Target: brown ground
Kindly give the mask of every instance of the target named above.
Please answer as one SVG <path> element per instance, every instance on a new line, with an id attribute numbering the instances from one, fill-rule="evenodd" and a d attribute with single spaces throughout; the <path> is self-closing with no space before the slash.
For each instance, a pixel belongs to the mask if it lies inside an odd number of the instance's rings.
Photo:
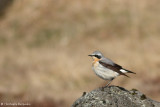
<path id="1" fill-rule="evenodd" d="M 97 77 L 91 69 L 91 58 L 86 56 L 96 50 L 99 50 L 103 52 L 105 56 L 111 59 L 124 67 L 137 73 L 136 75 L 130 75 L 131 79 L 121 76 L 114 80 L 112 84 L 121 86 L 127 89 L 136 88 L 151 98 L 160 101 L 160 56 L 160 20 L 159 22 L 160 15 L 159 13 L 160 9 L 158 0 L 148 1 L 143 0 L 141 1 L 136 0 L 132 1 L 124 0 L 120 1 L 114 0 L 95 0 L 94 2 L 91 0 L 85 1 L 87 0 L 64 0 L 66 1 L 58 0 L 15 0 L 6 11 L 4 15 L 0 20 L 0 66 L 0 96 L 1 102 L 26 102 L 26 101 L 30 102 L 32 106 L 65 106 L 70 106 L 77 98 L 81 96 L 84 91 L 90 91 L 98 87 L 104 86 L 106 82 Z"/>

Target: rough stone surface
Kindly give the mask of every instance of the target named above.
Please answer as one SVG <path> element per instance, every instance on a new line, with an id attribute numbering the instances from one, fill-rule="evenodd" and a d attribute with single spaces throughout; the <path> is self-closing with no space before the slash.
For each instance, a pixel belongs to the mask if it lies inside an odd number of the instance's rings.
<path id="1" fill-rule="evenodd" d="M 82 96 L 73 103 L 72 107 L 160 107 L 160 102 L 155 101 L 147 97 L 147 96 L 135 89 L 133 89 L 129 91 L 121 87 L 117 86 L 108 86 L 110 87 L 103 88 L 99 88 L 88 93 L 84 92 Z"/>

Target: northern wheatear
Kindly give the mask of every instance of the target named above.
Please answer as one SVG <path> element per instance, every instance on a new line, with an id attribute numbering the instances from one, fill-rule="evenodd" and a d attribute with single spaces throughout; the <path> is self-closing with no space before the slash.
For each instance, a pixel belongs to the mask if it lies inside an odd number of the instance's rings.
<path id="1" fill-rule="evenodd" d="M 91 56 L 93 59 L 92 67 L 93 71 L 97 74 L 96 75 L 105 80 L 109 80 L 108 85 L 107 83 L 106 87 L 110 84 L 112 80 L 116 78 L 118 76 L 123 75 L 127 77 L 130 77 L 125 74 L 126 73 L 130 73 L 137 74 L 133 72 L 125 69 L 121 66 L 115 63 L 111 60 L 107 58 L 106 59 L 100 51 L 96 51 L 94 52 L 90 55 L 88 56 Z"/>

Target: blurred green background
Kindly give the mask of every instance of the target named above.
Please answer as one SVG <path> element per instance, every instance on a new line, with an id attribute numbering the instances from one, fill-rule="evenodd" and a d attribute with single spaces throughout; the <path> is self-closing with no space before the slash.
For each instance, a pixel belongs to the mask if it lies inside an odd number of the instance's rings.
<path id="1" fill-rule="evenodd" d="M 128 89 L 136 88 L 154 100 L 160 101 L 160 22 L 160 11 L 159 0 L 140 0 L 142 1 L 136 0 L 131 1 L 125 0 L 47 0 L 0 0 L 0 61 L 0 98 L 1 102 L 29 102 L 33 106 L 63 107 L 70 106 L 77 98 L 81 96 L 84 91 L 88 92 L 96 88 L 104 86 L 106 82 L 95 75 L 91 68 L 92 59 L 86 55 L 90 54 L 96 50 L 102 51 L 105 56 L 111 59 L 124 67 L 137 73 L 136 75 L 130 75 L 131 79 L 121 76 L 115 79 L 112 83 L 112 85 L 118 85 Z"/>

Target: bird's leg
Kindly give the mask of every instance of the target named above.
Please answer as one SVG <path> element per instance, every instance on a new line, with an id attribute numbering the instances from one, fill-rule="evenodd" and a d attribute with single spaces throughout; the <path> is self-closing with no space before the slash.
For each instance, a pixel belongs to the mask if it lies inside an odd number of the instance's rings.
<path id="1" fill-rule="evenodd" d="M 112 78 L 107 84 L 105 87 L 108 87 L 110 83 L 111 83 L 114 78 Z"/>
<path id="2" fill-rule="evenodd" d="M 109 85 L 112 81 L 113 80 L 110 80 L 105 87 L 108 87 Z"/>
<path id="3" fill-rule="evenodd" d="M 104 88 L 107 88 L 112 81 L 114 79 L 111 79 L 107 84 L 107 85 L 101 88 L 100 87 L 101 91 L 104 91 Z"/>
<path id="4" fill-rule="evenodd" d="M 104 88 L 107 88 L 114 78 L 112 78 L 107 84 L 107 85 L 101 88 L 101 91 L 104 91 Z"/>

